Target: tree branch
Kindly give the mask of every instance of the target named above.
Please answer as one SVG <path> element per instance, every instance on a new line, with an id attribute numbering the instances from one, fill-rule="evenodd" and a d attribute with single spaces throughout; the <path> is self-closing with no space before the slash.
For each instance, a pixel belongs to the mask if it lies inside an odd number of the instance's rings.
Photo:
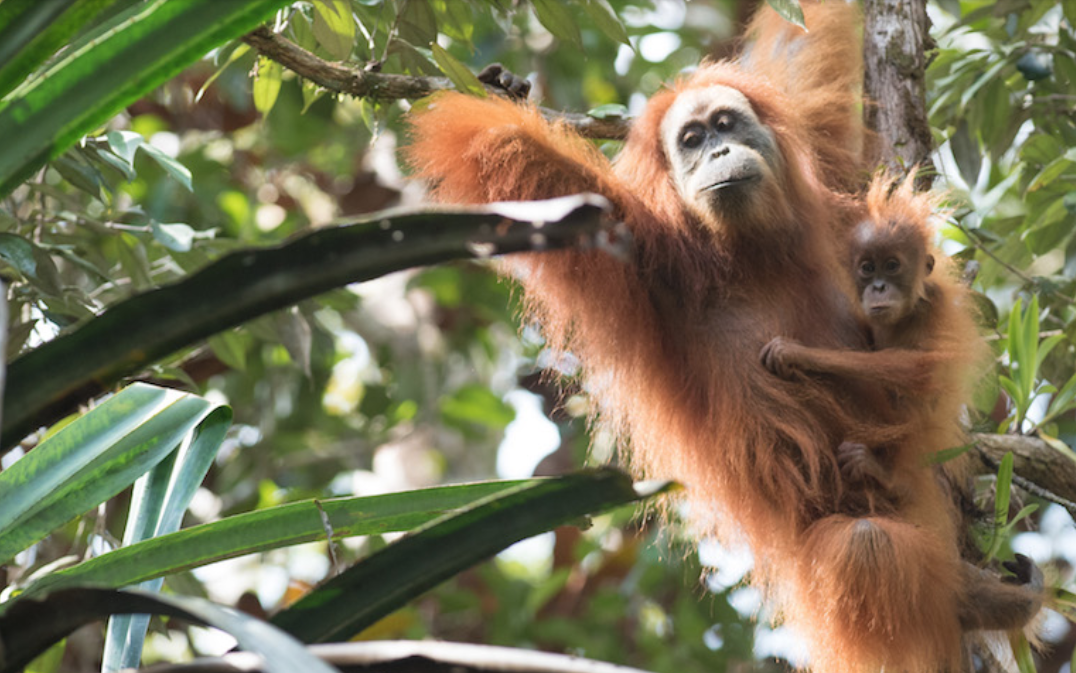
<path id="1" fill-rule="evenodd" d="M 1001 435 L 985 433 L 978 433 L 973 436 L 977 455 L 983 465 L 984 471 L 995 472 L 1005 454 L 1012 452 L 1014 459 L 1014 473 L 1021 478 L 1014 481 L 1031 494 L 1061 505 L 1076 518 L 1076 463 L 1039 438 L 1020 435 Z"/>
<path id="2" fill-rule="evenodd" d="M 454 90 L 453 84 L 446 78 L 402 75 L 364 70 L 326 61 L 265 27 L 261 27 L 244 36 L 243 41 L 265 56 L 282 65 L 298 75 L 330 91 L 365 98 L 384 100 L 417 99 L 442 90 Z M 541 112 L 548 120 L 563 122 L 586 138 L 621 140 L 626 137 L 631 120 L 620 118 L 598 119 L 585 114 L 560 112 L 540 107 Z M 491 94 L 503 93 L 497 88 L 486 87 Z"/>

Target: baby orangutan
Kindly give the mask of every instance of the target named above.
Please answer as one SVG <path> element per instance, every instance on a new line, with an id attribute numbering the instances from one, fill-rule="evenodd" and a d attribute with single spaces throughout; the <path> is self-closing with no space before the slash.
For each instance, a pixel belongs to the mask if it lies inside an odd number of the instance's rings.
<path id="1" fill-rule="evenodd" d="M 892 414 L 882 422 L 908 424 L 910 430 L 938 417 L 933 408 L 944 386 L 958 387 L 966 371 L 966 362 L 951 362 L 956 352 L 946 352 L 945 338 L 970 333 L 967 313 L 959 298 L 964 290 L 932 275 L 935 265 L 926 218 L 929 214 L 916 212 L 917 207 L 933 205 L 927 197 L 912 195 L 910 180 L 890 197 L 884 193 L 892 188 L 890 180 L 880 179 L 873 184 L 869 199 L 870 216 L 854 229 L 849 249 L 853 281 L 872 351 L 814 349 L 780 336 L 765 345 L 760 356 L 765 367 L 781 378 L 791 379 L 796 371 L 833 376 L 837 379 L 872 382 L 884 389 L 892 401 Z M 850 514 L 890 513 L 897 509 L 921 472 L 922 452 L 901 444 L 899 453 L 892 442 L 870 446 L 860 441 L 843 441 L 837 448 L 838 464 L 849 491 L 844 500 Z M 956 339 L 962 350 L 976 339 Z M 912 473 L 897 468 L 906 461 Z M 930 451 L 949 447 L 945 446 L 921 447 Z"/>
<path id="2" fill-rule="evenodd" d="M 765 367 L 782 379 L 807 375 L 833 378 L 835 386 L 847 381 L 870 382 L 884 389 L 891 399 L 891 418 L 884 419 L 907 429 L 897 442 L 843 441 L 836 450 L 846 493 L 842 502 L 847 514 L 861 522 L 873 521 L 879 515 L 931 527 L 946 535 L 956 535 L 961 522 L 955 506 L 948 505 L 950 522 L 935 522 L 944 476 L 927 465 L 930 454 L 965 443 L 954 405 L 967 398 L 967 380 L 983 356 L 972 344 L 979 344 L 966 290 L 951 272 L 936 272 L 929 221 L 935 202 L 930 195 L 913 193 L 914 174 L 894 189 L 893 181 L 881 178 L 874 180 L 867 198 L 868 217 L 854 229 L 849 246 L 850 266 L 864 322 L 873 350 L 857 351 L 812 348 L 779 336 L 763 347 L 760 356 Z M 1033 561 L 1019 554 L 1014 561 L 1003 564 L 1014 576 L 999 582 L 997 576 L 970 563 L 962 562 L 959 616 L 962 630 L 1010 630 L 1025 627 L 1042 606 L 1043 576 Z M 944 468 L 952 479 L 963 478 L 959 458 Z"/>

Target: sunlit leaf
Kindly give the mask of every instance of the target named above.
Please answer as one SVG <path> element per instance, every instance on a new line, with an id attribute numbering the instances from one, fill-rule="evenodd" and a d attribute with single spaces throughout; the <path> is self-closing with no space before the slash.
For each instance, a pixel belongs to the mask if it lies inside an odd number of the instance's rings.
<path id="1" fill-rule="evenodd" d="M 258 61 L 258 73 L 253 85 L 253 98 L 255 107 L 262 115 L 266 115 L 270 112 L 276 101 L 282 84 L 283 66 L 265 57 L 260 57 Z"/>
<path id="2" fill-rule="evenodd" d="M 34 594 L 82 584 L 118 588 L 248 554 L 324 539 L 326 530 L 320 514 L 324 512 L 335 535 L 340 538 L 408 531 L 493 494 L 515 488 L 526 482 L 501 481 L 455 485 L 373 496 L 300 501 L 240 514 L 210 523 L 198 525 L 111 551 L 41 578 L 27 590 Z"/>
<path id="3" fill-rule="evenodd" d="M 628 111 L 627 107 L 621 104 L 604 104 L 588 110 L 587 114 L 592 117 L 599 119 L 624 118 L 628 117 Z"/>
<path id="4" fill-rule="evenodd" d="M 196 232 L 188 225 L 180 223 L 165 224 L 154 222 L 151 226 L 151 230 L 155 239 L 171 250 L 178 252 L 186 252 L 191 249 Z"/>
<path id="5" fill-rule="evenodd" d="M 796 25 L 806 29 L 803 12 L 799 0 L 766 0 L 768 5 L 772 8 L 782 17 L 786 20 Z"/>
<path id="6" fill-rule="evenodd" d="M 443 5 L 443 13 L 440 28 L 449 37 L 461 41 L 469 46 L 474 34 L 474 21 L 471 11 L 470 3 L 448 0 Z"/>
<path id="7" fill-rule="evenodd" d="M 134 158 L 136 151 L 144 142 L 144 138 L 139 134 L 134 132 L 133 131 L 111 131 L 106 134 L 106 139 L 113 153 L 122 158 L 129 166 L 133 166 Z"/>

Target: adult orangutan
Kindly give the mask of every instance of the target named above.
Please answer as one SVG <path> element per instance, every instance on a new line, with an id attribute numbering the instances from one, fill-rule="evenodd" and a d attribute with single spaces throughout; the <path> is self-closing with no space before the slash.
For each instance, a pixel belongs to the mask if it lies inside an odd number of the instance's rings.
<path id="1" fill-rule="evenodd" d="M 638 474 L 674 478 L 687 485 L 692 514 L 704 532 L 749 543 L 757 560 L 753 581 L 765 588 L 789 621 L 817 641 L 811 664 L 818 671 L 902 670 L 925 671 L 960 668 L 961 612 L 981 588 L 1001 584 L 993 575 L 978 576 L 971 588 L 950 531 L 919 526 L 896 512 L 854 518 L 841 509 L 848 486 L 840 473 L 837 447 L 850 436 L 878 446 L 908 437 L 908 427 L 885 410 L 892 400 L 884 386 L 851 380 L 838 386 L 826 375 L 788 380 L 772 375 L 759 360 L 760 349 L 777 335 L 814 349 L 866 351 L 871 345 L 850 301 L 851 283 L 840 253 L 863 204 L 844 193 L 864 175 L 858 88 L 861 74 L 855 5 L 832 1 L 806 7 L 807 34 L 764 7 L 749 26 L 750 46 L 739 59 L 705 64 L 651 99 L 614 163 L 569 129 L 543 120 L 537 109 L 503 100 L 441 94 L 413 116 L 408 160 L 439 201 L 465 203 L 546 198 L 582 192 L 602 193 L 629 228 L 636 246 L 628 263 L 593 249 L 517 256 L 508 263 L 523 286 L 528 315 L 540 325 L 551 348 L 569 350 L 580 358 L 585 385 L 597 403 L 599 420 L 616 433 Z M 925 485 L 922 515 L 950 521 L 950 504 Z M 825 587 L 838 587 L 851 568 L 856 574 L 853 590 L 822 596 L 804 586 L 805 573 Z M 835 612 L 849 609 L 869 622 L 857 623 Z M 822 551 L 816 558 L 803 555 L 808 548 Z"/>

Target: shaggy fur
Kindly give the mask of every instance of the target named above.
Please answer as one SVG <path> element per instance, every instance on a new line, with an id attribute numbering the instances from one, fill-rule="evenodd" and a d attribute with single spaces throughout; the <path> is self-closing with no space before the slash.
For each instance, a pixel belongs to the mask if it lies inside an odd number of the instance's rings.
<path id="1" fill-rule="evenodd" d="M 860 56 L 855 5 L 835 1 L 807 5 L 807 35 L 764 7 L 749 27 L 750 45 L 739 60 L 705 64 L 650 100 L 613 165 L 592 145 L 561 125 L 547 123 L 533 106 L 442 93 L 413 118 L 408 160 L 439 202 L 464 203 L 545 198 L 592 191 L 608 197 L 636 240 L 634 258 L 627 263 L 595 250 L 519 255 L 508 262 L 524 290 L 528 317 L 540 324 L 551 348 L 571 351 L 581 359 L 584 384 L 597 403 L 600 423 L 615 432 L 638 475 L 678 479 L 687 486 L 692 513 L 704 531 L 727 541 L 747 541 L 757 558 L 753 580 L 769 592 L 790 622 L 813 639 L 813 667 L 819 671 L 933 671 L 959 668 L 961 569 L 948 502 L 930 473 L 916 467 L 916 495 L 899 513 L 855 519 L 843 508 L 845 492 L 835 448 L 850 437 L 872 445 L 907 441 L 913 430 L 893 412 L 887 387 L 814 375 L 785 381 L 762 367 L 758 352 L 776 335 L 819 349 L 865 351 L 870 343 L 852 301 L 844 245 L 854 224 L 866 216 L 903 209 L 924 222 L 917 198 L 890 200 L 880 187 L 864 200 L 851 198 L 841 190 L 863 180 L 863 134 L 859 108 Z M 680 94 L 721 84 L 742 92 L 777 143 L 779 174 L 756 188 L 765 190 L 765 205 L 733 218 L 718 213 L 707 223 L 687 211 L 670 175 L 660 135 L 662 119 Z M 960 398 L 947 400 L 914 435 L 923 441 L 909 456 L 952 446 Z M 949 334 L 956 342 L 978 339 L 961 324 Z"/>

